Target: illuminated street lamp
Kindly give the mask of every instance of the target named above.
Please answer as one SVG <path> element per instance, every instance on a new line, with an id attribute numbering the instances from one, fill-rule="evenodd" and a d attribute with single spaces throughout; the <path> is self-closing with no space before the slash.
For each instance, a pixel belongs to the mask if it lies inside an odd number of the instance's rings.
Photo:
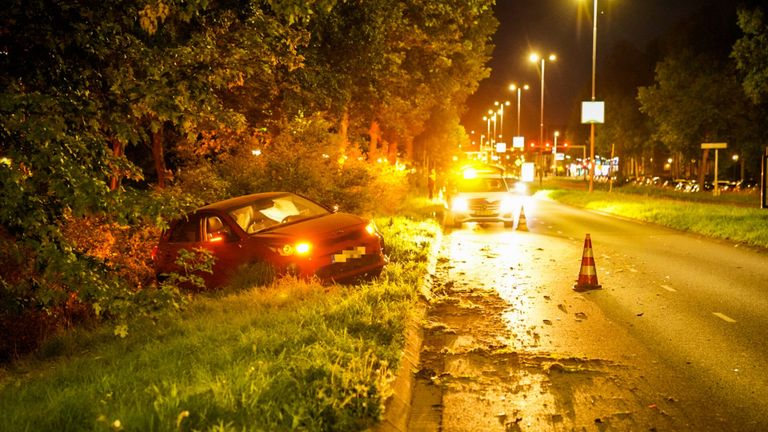
<path id="1" fill-rule="evenodd" d="M 508 88 L 512 91 L 517 91 L 517 131 L 516 135 L 520 137 L 520 123 L 521 101 L 521 90 L 529 90 L 529 85 L 525 84 L 521 87 L 515 84 L 511 84 Z"/>
<path id="2" fill-rule="evenodd" d="M 544 107 L 545 85 L 545 69 L 546 59 L 540 56 L 536 53 L 532 53 L 529 57 L 529 60 L 533 63 L 541 63 L 541 84 L 540 107 L 540 131 L 539 142 L 542 146 L 544 142 Z M 541 184 L 544 170 L 542 165 L 541 167 L 541 161 L 539 161 L 540 171 L 540 182 Z M 553 54 L 549 54 L 548 59 L 551 61 L 555 61 L 557 57 Z"/>
<path id="3" fill-rule="evenodd" d="M 540 62 L 541 68 L 541 85 L 540 108 L 540 131 L 539 142 L 542 143 L 544 142 L 544 106 L 545 84 L 545 70 L 546 58 L 539 56 L 536 52 L 529 55 L 529 59 L 531 62 L 536 64 Z M 555 61 L 556 57 L 553 53 L 548 56 L 549 61 Z"/>
<path id="4" fill-rule="evenodd" d="M 498 111 L 497 111 L 500 117 L 499 129 L 499 133 L 498 138 L 499 138 L 499 142 L 504 142 L 503 137 L 503 127 L 504 109 L 504 105 L 509 106 L 511 102 L 507 101 L 501 102 L 495 101 L 494 105 L 499 107 Z"/>
<path id="5" fill-rule="evenodd" d="M 552 152 L 553 156 L 553 176 L 557 176 L 557 145 L 558 137 L 560 136 L 560 132 L 558 131 L 554 131 L 554 144 Z"/>
<path id="6" fill-rule="evenodd" d="M 596 61 L 597 39 L 597 20 L 598 0 L 593 0 L 593 30 L 592 53 L 592 66 L 591 89 L 591 101 L 595 102 L 596 96 Z M 593 192 L 593 184 L 595 173 L 595 166 L 594 162 L 595 152 L 594 146 L 595 136 L 595 123 L 590 121 L 590 160 L 593 162 L 589 178 L 589 192 Z"/>
<path id="7" fill-rule="evenodd" d="M 495 111 L 493 111 L 493 116 L 491 117 L 491 121 L 493 125 L 493 135 L 491 143 L 493 147 L 497 141 L 497 135 L 498 137 L 497 130 L 497 119 L 498 113 Z"/>

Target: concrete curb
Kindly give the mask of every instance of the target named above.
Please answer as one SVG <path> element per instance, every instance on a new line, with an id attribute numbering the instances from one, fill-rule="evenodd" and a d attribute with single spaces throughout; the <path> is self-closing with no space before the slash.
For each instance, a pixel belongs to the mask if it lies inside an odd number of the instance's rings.
<path id="1" fill-rule="evenodd" d="M 410 418 L 415 373 L 418 369 L 420 361 L 420 356 L 423 340 L 423 321 L 426 315 L 429 304 L 433 298 L 432 291 L 433 278 L 435 274 L 438 254 L 442 243 L 442 231 L 439 231 L 431 248 L 426 273 L 418 289 L 420 298 L 406 322 L 404 353 L 392 386 L 393 393 L 385 403 L 384 420 L 372 430 L 379 432 L 407 432 Z"/>

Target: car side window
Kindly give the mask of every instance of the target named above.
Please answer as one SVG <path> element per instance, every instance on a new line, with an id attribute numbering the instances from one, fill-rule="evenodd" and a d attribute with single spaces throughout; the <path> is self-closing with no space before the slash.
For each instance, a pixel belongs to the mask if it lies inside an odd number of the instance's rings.
<path id="1" fill-rule="evenodd" d="M 230 227 L 223 222 L 218 216 L 207 216 L 204 222 L 206 241 L 227 241 L 233 238 L 233 236 Z"/>
<path id="2" fill-rule="evenodd" d="M 200 218 L 194 216 L 185 221 L 182 221 L 172 228 L 168 241 L 174 243 L 200 242 Z"/>

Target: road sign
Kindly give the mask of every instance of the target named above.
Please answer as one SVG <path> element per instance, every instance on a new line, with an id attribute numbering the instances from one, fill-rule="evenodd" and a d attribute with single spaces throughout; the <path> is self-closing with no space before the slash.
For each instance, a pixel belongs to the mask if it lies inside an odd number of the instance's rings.
<path id="1" fill-rule="evenodd" d="M 723 149 L 727 148 L 727 143 L 702 143 L 701 145 L 701 149 Z"/>
<path id="2" fill-rule="evenodd" d="M 600 124 L 604 123 L 605 110 L 604 105 L 604 101 L 582 101 L 581 123 L 584 124 L 595 123 Z"/>
<path id="3" fill-rule="evenodd" d="M 719 196 L 720 192 L 718 182 L 718 157 L 719 149 L 723 149 L 727 148 L 727 143 L 702 143 L 700 148 L 704 150 L 709 149 L 714 149 L 715 151 L 714 181 L 713 194 L 715 196 Z"/>

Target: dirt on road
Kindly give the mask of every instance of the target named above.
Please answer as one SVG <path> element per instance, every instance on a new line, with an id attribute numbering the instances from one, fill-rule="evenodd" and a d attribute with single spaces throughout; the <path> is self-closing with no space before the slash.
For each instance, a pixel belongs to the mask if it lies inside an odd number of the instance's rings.
<path id="1" fill-rule="evenodd" d="M 626 331 L 606 318 L 589 298 L 602 292 L 577 292 L 572 288 L 580 270 L 583 239 L 544 239 L 532 233 L 473 225 L 445 236 L 423 326 L 423 340 L 413 391 L 408 431 L 680 431 L 729 430 L 713 409 L 691 406 L 697 402 L 686 399 L 684 384 L 680 384 L 649 351 L 638 345 Z"/>

